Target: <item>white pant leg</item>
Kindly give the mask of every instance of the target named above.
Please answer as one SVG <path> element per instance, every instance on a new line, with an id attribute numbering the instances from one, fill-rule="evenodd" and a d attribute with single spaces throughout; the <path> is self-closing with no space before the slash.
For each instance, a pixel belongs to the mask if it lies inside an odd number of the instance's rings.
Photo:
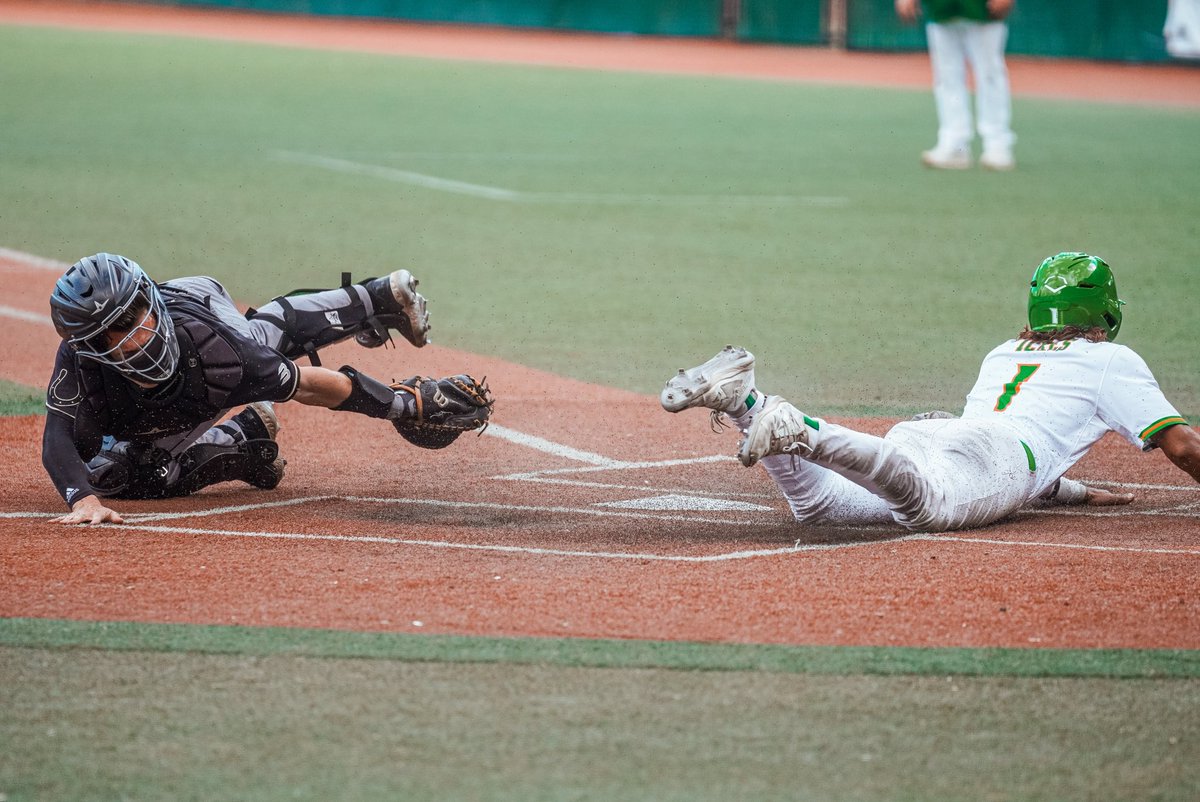
<path id="1" fill-rule="evenodd" d="M 855 525 L 894 523 L 891 510 L 883 499 L 831 470 L 800 458 L 787 455 L 773 455 L 759 461 L 784 495 L 795 519 L 801 523 L 813 523 Z"/>
<path id="2" fill-rule="evenodd" d="M 1036 485 L 1036 473 L 1030 469 L 1029 458 L 1017 433 L 991 421 L 940 419 L 905 422 L 896 425 L 883 440 L 893 447 L 893 453 L 903 455 L 920 474 L 918 482 L 905 474 L 906 467 L 885 452 L 869 478 L 887 494 L 894 494 L 897 503 L 892 504 L 897 521 L 911 529 L 938 531 L 982 526 L 996 521 L 1016 511 L 1028 501 Z M 826 458 L 846 460 L 830 453 Z"/>
<path id="3" fill-rule="evenodd" d="M 1004 21 L 986 23 L 971 23 L 964 30 L 966 51 L 975 80 L 976 90 L 975 107 L 977 128 L 985 152 L 1008 153 L 1016 141 L 1011 126 L 1011 97 L 1009 80 L 1005 60 L 1005 52 L 1008 29 Z"/>
<path id="4" fill-rule="evenodd" d="M 967 80 L 965 24 L 961 21 L 947 23 L 928 23 L 926 27 L 927 41 L 933 76 L 933 88 L 938 121 L 937 149 L 944 151 L 966 149 L 974 138 Z"/>

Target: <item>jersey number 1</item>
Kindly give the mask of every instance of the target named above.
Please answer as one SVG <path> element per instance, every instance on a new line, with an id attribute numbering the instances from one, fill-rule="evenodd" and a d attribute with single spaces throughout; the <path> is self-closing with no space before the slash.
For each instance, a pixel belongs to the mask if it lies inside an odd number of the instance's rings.
<path id="1" fill-rule="evenodd" d="M 1039 368 L 1041 364 L 1020 364 L 1012 380 L 1004 385 L 1004 391 L 996 400 L 995 411 L 1002 412 L 1006 410 L 1025 382 L 1029 380 Z"/>

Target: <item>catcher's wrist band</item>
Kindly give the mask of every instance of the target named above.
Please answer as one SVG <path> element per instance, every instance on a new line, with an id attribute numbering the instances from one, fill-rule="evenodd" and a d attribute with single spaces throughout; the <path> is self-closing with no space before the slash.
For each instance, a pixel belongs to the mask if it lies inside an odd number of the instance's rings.
<path id="1" fill-rule="evenodd" d="M 339 372 L 347 376 L 351 381 L 351 393 L 343 402 L 332 408 L 336 411 L 350 411 L 381 419 L 394 418 L 393 405 L 396 400 L 396 393 L 389 387 L 347 365 L 339 368 Z"/>

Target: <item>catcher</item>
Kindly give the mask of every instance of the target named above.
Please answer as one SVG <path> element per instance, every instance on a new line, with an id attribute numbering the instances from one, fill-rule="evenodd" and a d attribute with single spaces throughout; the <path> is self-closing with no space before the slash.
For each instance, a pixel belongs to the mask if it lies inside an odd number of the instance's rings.
<path id="1" fill-rule="evenodd" d="M 1026 292 L 1028 325 L 1019 335 L 994 348 L 985 358 L 961 417 L 932 412 L 895 425 L 883 439 L 807 415 L 779 396 L 762 394 L 755 386 L 753 355 L 742 348 L 728 347 L 707 362 L 669 378 L 659 400 L 670 413 L 698 406 L 710 409 L 714 423 L 727 414 L 743 433 L 738 457 L 748 467 L 760 462 L 785 496 L 797 522 L 866 525 L 895 522 L 914 531 L 940 531 L 986 526 L 1035 501 L 1103 506 L 1131 503 L 1133 495 L 1113 493 L 1066 478 L 1063 474 L 1110 430 L 1146 452 L 1158 449 L 1193 480 L 1200 481 L 1200 436 L 1165 397 L 1144 360 L 1128 347 L 1113 342 L 1123 320 L 1113 272 L 1103 259 L 1070 251 L 1049 257 L 1036 269 Z"/>
<path id="2" fill-rule="evenodd" d="M 242 315 L 220 283 L 210 277 L 188 277 L 156 285 L 138 264 L 120 255 L 101 253 L 79 260 L 58 279 L 50 299 L 52 321 L 62 339 L 47 392 L 42 463 L 71 512 L 52 520 L 63 524 L 121 522 L 123 518 L 105 502 L 110 498 L 164 498 L 186 495 L 217 482 L 240 481 L 269 490 L 279 485 L 285 466 L 275 441 L 279 426 L 272 402 L 291 401 L 388 420 L 409 442 L 424 448 L 444 448 L 465 431 L 486 428 L 494 402 L 486 384 L 464 374 L 436 380 L 417 376 L 388 386 L 346 365 L 334 371 L 320 366 L 318 350 L 351 337 L 366 348 L 390 343 L 393 329 L 417 348 L 428 343 L 429 315 L 415 278 L 406 269 L 352 284 L 345 273 L 341 287 L 328 290 L 298 290 Z M 313 364 L 299 367 L 294 360 L 307 355 Z M 237 407 L 245 407 L 224 423 L 216 423 Z"/>

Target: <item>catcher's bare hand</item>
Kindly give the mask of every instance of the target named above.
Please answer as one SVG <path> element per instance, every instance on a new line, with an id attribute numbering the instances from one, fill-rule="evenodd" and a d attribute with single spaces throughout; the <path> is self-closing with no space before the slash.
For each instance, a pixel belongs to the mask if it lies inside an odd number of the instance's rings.
<path id="1" fill-rule="evenodd" d="M 495 401 L 485 380 L 477 380 L 466 373 L 438 379 L 415 376 L 390 386 L 398 396 L 411 400 L 411 413 L 392 419 L 392 423 L 399 433 L 413 444 L 425 448 L 445 448 L 465 431 L 482 430 L 488 425 Z"/>
<path id="2" fill-rule="evenodd" d="M 123 518 L 119 513 L 107 507 L 94 495 L 89 495 L 73 503 L 71 512 L 50 520 L 54 523 L 74 525 L 75 524 L 123 523 Z"/>

